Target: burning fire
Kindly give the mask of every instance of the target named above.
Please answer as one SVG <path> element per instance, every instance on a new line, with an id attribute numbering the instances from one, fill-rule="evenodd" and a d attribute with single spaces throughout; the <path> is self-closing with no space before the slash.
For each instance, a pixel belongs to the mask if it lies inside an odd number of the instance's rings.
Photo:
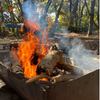
<path id="1" fill-rule="evenodd" d="M 40 29 L 40 28 L 39 24 L 35 23 L 35 21 L 31 22 L 27 22 L 29 21 L 25 22 L 26 23 L 26 27 L 29 28 L 30 31 L 26 33 L 27 35 L 25 36 L 24 37 L 21 42 L 22 43 L 18 44 L 18 49 L 17 54 L 21 62 L 22 66 L 22 67 L 24 70 L 24 76 L 28 78 L 31 78 L 36 76 L 37 75 L 36 73 L 36 69 L 38 64 L 42 58 L 40 57 L 39 56 L 38 61 L 37 65 L 31 64 L 31 61 L 34 57 L 34 55 L 36 52 L 45 56 L 47 53 L 49 49 L 48 47 L 49 43 L 46 39 L 47 37 L 47 32 L 45 28 L 44 30 L 42 40 L 42 41 L 37 37 L 36 37 L 34 33 L 37 29 L 38 32 Z M 27 36 L 27 38 L 25 37 Z"/>

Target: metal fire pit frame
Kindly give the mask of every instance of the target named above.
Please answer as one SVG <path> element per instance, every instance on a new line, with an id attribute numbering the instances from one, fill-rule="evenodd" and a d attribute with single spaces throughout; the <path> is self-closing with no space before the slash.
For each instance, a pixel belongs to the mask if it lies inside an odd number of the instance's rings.
<path id="1" fill-rule="evenodd" d="M 15 74 L 11 72 L 5 67 L 0 64 L 0 78 L 7 84 L 12 88 L 16 90 L 17 92 L 23 99 L 28 100 L 99 100 L 99 70 L 96 70 L 88 74 L 78 78 L 77 79 L 66 82 L 62 82 L 54 84 L 50 84 L 49 82 L 44 82 L 40 81 L 31 83 L 29 84 L 25 84 L 25 82 L 27 79 L 25 77 Z"/>

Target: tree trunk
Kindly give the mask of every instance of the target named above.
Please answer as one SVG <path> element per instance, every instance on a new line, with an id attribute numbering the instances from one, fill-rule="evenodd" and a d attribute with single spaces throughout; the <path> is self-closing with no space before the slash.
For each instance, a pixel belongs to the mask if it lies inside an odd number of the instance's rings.
<path id="1" fill-rule="evenodd" d="M 77 28 L 77 18 L 78 16 L 76 12 L 75 17 L 75 24 Z"/>
<path id="2" fill-rule="evenodd" d="M 23 16 L 22 5 L 20 1 L 21 0 L 18 0 L 18 2 L 21 12 L 21 16 Z"/>
<path id="3" fill-rule="evenodd" d="M 63 6 L 63 1 L 65 0 L 62 0 L 58 10 L 55 18 L 55 24 L 59 23 L 58 22 L 58 20 L 62 6 Z M 53 30 L 52 28 L 53 32 L 56 32 L 57 30 L 57 24 L 56 27 L 53 25 Z"/>
<path id="4" fill-rule="evenodd" d="M 99 27 L 99 0 L 98 1 L 98 10 L 97 15 L 98 25 Z"/>
<path id="5" fill-rule="evenodd" d="M 16 33 L 18 37 L 19 35 L 19 31 L 17 26 L 17 22 L 15 22 L 16 28 Z"/>
<path id="6" fill-rule="evenodd" d="M 65 0 L 62 0 L 60 6 L 56 15 L 55 22 L 57 24 L 60 12 L 63 5 L 63 1 Z"/>
<path id="7" fill-rule="evenodd" d="M 70 15 L 71 17 L 71 13 L 72 5 L 72 0 L 70 0 Z"/>
<path id="8" fill-rule="evenodd" d="M 79 29 L 81 27 L 81 20 L 83 13 L 84 8 L 86 3 L 85 2 L 82 8 L 80 17 L 79 24 Z M 80 31 L 81 30 L 79 30 L 79 31 Z"/>
<path id="9" fill-rule="evenodd" d="M 85 0 L 85 3 L 87 8 L 87 11 L 89 13 L 90 16 L 90 19 L 91 19 L 91 17 L 93 17 L 93 19 L 94 19 L 94 13 L 92 14 L 89 12 L 89 9 L 87 5 L 87 3 L 86 0 Z M 93 20 L 93 22 L 92 22 L 99 29 L 99 25 L 98 25 L 94 22 L 94 20 Z M 95 6 L 95 2 L 92 1 L 93 3 L 91 3 L 91 7 L 94 9 L 94 7 L 92 7 L 93 4 Z M 90 33 L 90 30 L 87 35 L 91 35 L 89 34 Z M 89 25 L 90 27 L 91 25 Z M 89 27 L 88 29 L 90 29 Z M 94 12 L 94 10 L 93 11 Z M 93 25 L 92 26 L 93 27 Z M 94 0 L 95 1 L 95 0 Z M 93 3 L 94 3 L 94 4 Z M 92 10 L 91 11 L 92 11 Z M 91 24 L 91 23 L 90 23 Z M 92 29 L 92 28 L 91 28 Z"/>
<path id="10" fill-rule="evenodd" d="M 71 30 L 72 27 L 74 23 L 73 22 L 77 9 L 78 5 L 78 0 L 76 0 L 75 6 L 71 15 L 69 27 L 68 29 Z"/>
<path id="11" fill-rule="evenodd" d="M 44 22 L 48 11 L 50 5 L 52 1 L 53 0 L 48 0 L 48 1 L 45 8 L 44 14 L 41 16 L 40 21 L 42 24 L 42 26 Z"/>
<path id="12" fill-rule="evenodd" d="M 10 13 L 11 17 L 11 21 L 12 31 L 14 35 L 14 17 L 12 12 Z"/>
<path id="13" fill-rule="evenodd" d="M 23 17 L 24 15 L 24 13 L 22 9 L 22 5 L 20 1 L 21 0 L 18 0 L 18 2 L 20 9 L 20 13 L 21 11 L 20 18 L 22 16 Z M 21 19 L 20 22 L 23 22 L 23 18 L 22 17 L 22 21 Z"/>
<path id="14" fill-rule="evenodd" d="M 90 24 L 89 35 L 92 35 L 93 27 L 93 22 L 94 16 L 94 12 L 95 0 L 93 0 L 91 3 L 91 12 L 90 16 L 91 14 L 90 19 Z"/>

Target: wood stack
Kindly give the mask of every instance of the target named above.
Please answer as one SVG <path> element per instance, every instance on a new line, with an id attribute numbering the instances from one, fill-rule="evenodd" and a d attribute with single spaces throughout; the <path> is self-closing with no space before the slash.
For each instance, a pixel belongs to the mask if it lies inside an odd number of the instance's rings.
<path id="1" fill-rule="evenodd" d="M 68 81 L 68 80 L 77 78 L 78 77 L 83 75 L 83 71 L 80 67 L 73 65 L 68 62 L 65 62 L 63 58 L 63 53 L 60 49 L 59 51 L 56 45 L 52 45 L 48 53 L 40 62 L 37 67 L 36 73 L 39 75 L 26 81 L 26 85 L 27 84 L 34 81 L 38 80 L 42 78 L 48 78 L 48 80 L 52 83 L 60 82 L 64 81 Z"/>
<path id="2" fill-rule="evenodd" d="M 74 79 L 78 77 L 83 75 L 83 71 L 80 67 L 76 66 L 73 63 L 72 65 L 70 60 L 69 60 L 65 62 L 65 60 L 63 58 L 63 51 L 59 50 L 58 49 L 56 45 L 57 44 L 53 44 L 50 49 L 47 55 L 45 56 L 41 54 L 37 53 L 34 54 L 34 57 L 31 62 L 32 64 L 37 65 L 37 67 L 37 71 L 36 69 L 37 76 L 26 81 L 26 84 L 36 81 L 43 78 L 47 78 L 49 82 L 53 83 L 53 84 L 57 82 L 67 81 L 71 79 Z M 18 57 L 13 55 L 14 54 L 10 54 L 11 67 L 9 67 L 6 65 L 2 63 L 3 67 L 4 66 L 12 72 L 16 74 L 20 74 L 20 75 L 24 76 L 24 74 L 21 63 L 20 62 L 22 61 L 19 61 Z M 38 58 L 41 57 L 41 60 L 38 65 L 37 64 L 38 62 Z M 13 52 L 16 53 L 16 50 Z"/>

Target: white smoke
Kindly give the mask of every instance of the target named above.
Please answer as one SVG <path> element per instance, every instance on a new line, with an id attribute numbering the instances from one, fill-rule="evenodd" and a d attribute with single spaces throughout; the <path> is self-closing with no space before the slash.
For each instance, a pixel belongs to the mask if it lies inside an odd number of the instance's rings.
<path id="1" fill-rule="evenodd" d="M 30 3 L 30 0 L 27 0 L 23 2 L 23 9 L 22 9 L 24 13 L 24 16 L 23 16 L 25 20 L 32 21 L 34 20 L 34 18 L 38 17 L 36 13 L 35 13 L 37 8 L 34 4 Z"/>
<path id="2" fill-rule="evenodd" d="M 66 38 L 64 35 L 61 39 L 60 38 L 58 42 L 59 44 L 59 49 L 60 49 L 70 57 L 68 58 L 73 58 L 74 62 L 75 65 L 81 67 L 81 68 L 89 71 L 93 71 L 97 69 L 99 69 L 99 61 L 96 59 L 98 55 L 95 53 L 90 52 L 90 51 L 85 48 L 84 44 L 83 44 L 81 39 L 77 38 L 76 37 L 72 39 L 69 37 L 68 38 L 68 34 L 70 34 L 67 30 L 66 33 L 65 32 L 65 30 L 63 34 L 67 34 L 66 35 Z"/>
<path id="3" fill-rule="evenodd" d="M 99 68 L 99 62 L 94 60 L 95 57 L 96 59 L 97 55 L 98 54 L 94 54 L 90 52 L 86 49 L 82 43 L 82 41 L 80 39 L 76 38 L 71 41 L 71 46 L 72 46 L 68 53 L 69 57 L 73 58 L 75 63 L 75 65 L 79 66 L 84 69 L 91 71 L 93 71 Z"/>

